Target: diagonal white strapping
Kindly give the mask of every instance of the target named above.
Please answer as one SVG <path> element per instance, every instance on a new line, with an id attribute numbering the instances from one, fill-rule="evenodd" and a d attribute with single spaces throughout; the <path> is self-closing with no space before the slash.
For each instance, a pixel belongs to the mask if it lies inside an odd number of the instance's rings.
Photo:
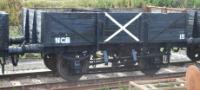
<path id="1" fill-rule="evenodd" d="M 123 26 L 124 25 L 122 25 L 110 15 L 106 12 L 104 12 L 105 16 L 108 18 L 119 27 L 121 28 L 119 29 L 105 40 L 104 42 L 108 42 L 109 41 L 118 34 L 122 31 L 124 31 L 135 40 L 137 41 L 141 41 L 139 39 L 128 30 L 125 28 L 127 27 L 132 23 L 138 19 L 142 14 L 142 12 L 138 14 Z"/>

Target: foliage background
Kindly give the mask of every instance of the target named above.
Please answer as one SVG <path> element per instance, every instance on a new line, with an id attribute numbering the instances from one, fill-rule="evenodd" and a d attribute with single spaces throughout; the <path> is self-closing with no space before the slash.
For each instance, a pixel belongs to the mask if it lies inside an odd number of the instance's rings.
<path id="1" fill-rule="evenodd" d="M 0 10 L 5 11 L 10 14 L 10 24 L 13 25 L 19 25 L 20 11 L 22 8 L 23 7 L 27 7 L 31 8 L 38 7 L 43 8 L 41 7 L 56 8 L 74 8 L 78 7 L 79 8 L 83 7 L 102 8 L 137 8 L 142 7 L 146 5 L 164 6 L 169 7 L 175 7 L 186 8 L 184 7 L 191 8 L 199 8 L 200 6 L 200 0 L 0 0 Z"/>

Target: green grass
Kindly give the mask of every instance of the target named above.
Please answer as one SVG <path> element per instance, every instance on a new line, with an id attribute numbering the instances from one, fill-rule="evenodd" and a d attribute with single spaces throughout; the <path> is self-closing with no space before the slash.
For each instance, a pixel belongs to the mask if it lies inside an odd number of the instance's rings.
<path id="1" fill-rule="evenodd" d="M 21 0 L 0 0 L 0 10 L 5 11 L 8 13 L 9 13 L 10 24 L 12 25 L 16 25 L 19 24 L 19 15 L 20 11 L 23 6 L 21 2 L 23 1 Z"/>
<path id="2" fill-rule="evenodd" d="M 53 0 L 28 0 L 24 2 L 23 5 L 29 7 L 57 7 L 61 8 L 66 7 L 86 7 L 103 8 L 128 8 L 141 7 L 148 4 L 149 5 L 161 6 L 172 7 L 189 7 L 191 8 L 196 7 L 200 7 L 200 0 L 61 0 L 57 1 Z"/>
<path id="3" fill-rule="evenodd" d="M 20 30 L 19 32 L 20 28 L 16 26 L 10 26 L 9 29 L 9 36 L 12 37 L 18 37 L 22 36 L 22 35 L 21 31 Z"/>
<path id="4" fill-rule="evenodd" d="M 0 0 L 0 10 L 7 11 L 10 15 L 10 24 L 13 25 L 17 25 L 20 23 L 19 19 L 21 7 L 28 7 L 32 8 L 37 7 L 43 8 L 41 7 L 56 8 L 82 8 L 86 7 L 99 8 L 129 8 L 142 7 L 146 5 L 164 6 L 169 7 L 184 7 L 195 8 L 199 8 L 200 6 L 200 0 Z"/>

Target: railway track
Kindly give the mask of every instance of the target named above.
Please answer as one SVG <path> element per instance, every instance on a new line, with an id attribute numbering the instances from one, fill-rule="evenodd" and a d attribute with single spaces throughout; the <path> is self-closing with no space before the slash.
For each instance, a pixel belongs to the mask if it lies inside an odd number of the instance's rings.
<path id="1" fill-rule="evenodd" d="M 141 75 L 131 76 L 119 77 L 101 78 L 92 79 L 86 80 L 70 81 L 62 81 L 62 80 L 59 82 L 49 82 L 37 84 L 27 85 L 23 85 L 8 87 L 1 87 L 0 89 L 3 90 L 90 90 L 88 89 L 92 90 L 97 89 L 104 87 L 108 87 L 113 88 L 119 87 L 119 85 L 128 85 L 128 82 L 131 81 L 136 80 L 134 81 L 143 80 L 147 80 L 162 79 L 166 79 L 182 77 L 185 75 L 185 72 L 180 72 L 176 73 L 170 73 L 158 74 L 154 76 L 149 76 Z"/>
<path id="2" fill-rule="evenodd" d="M 14 79 L 24 77 L 31 77 L 44 76 L 48 75 L 53 76 L 58 76 L 57 73 L 47 70 L 43 70 L 45 71 L 34 72 L 18 73 L 14 74 L 10 74 L 0 75 L 0 80 L 3 79 Z M 106 67 L 108 68 L 99 68 L 91 69 L 88 71 L 90 72 L 85 74 L 94 74 L 103 73 L 118 72 L 125 72 L 132 71 L 136 71 L 140 70 L 136 68 L 138 67 L 133 67 L 125 68 L 121 67 L 115 68 Z M 190 61 L 185 61 L 187 62 L 175 62 L 169 65 L 176 66 L 183 66 L 189 64 L 194 64 Z M 168 65 L 164 65 L 162 66 L 166 66 Z"/>
<path id="3" fill-rule="evenodd" d="M 65 87 L 56 88 L 52 88 L 50 89 L 57 90 L 96 90 L 101 89 L 105 87 L 109 88 L 110 89 L 114 89 L 124 86 L 122 87 L 127 86 L 128 86 L 130 80 L 131 81 L 140 82 L 145 80 L 146 81 L 150 81 L 156 79 L 158 79 L 155 81 L 169 80 L 173 80 L 174 78 L 178 78 L 183 77 L 185 73 L 184 72 L 180 72 L 178 73 L 162 74 L 157 75 L 153 76 L 142 76 L 144 75 L 138 76 L 123 77 L 119 78 L 109 78 L 108 80 L 104 79 L 101 80 L 100 78 L 100 82 L 93 84 L 84 85 Z M 90 80 L 89 81 L 90 83 Z"/>
<path id="4" fill-rule="evenodd" d="M 128 85 L 128 82 L 134 80 L 143 80 L 162 79 L 167 79 L 172 78 L 183 77 L 185 74 L 185 70 L 183 70 L 179 69 L 175 70 L 177 64 L 178 65 L 180 65 L 180 63 L 176 63 L 172 64 L 175 65 L 174 67 L 169 67 L 172 69 L 166 68 L 164 68 L 159 71 L 155 76 L 145 76 L 139 71 L 133 71 L 109 73 L 107 72 L 116 71 L 113 69 L 114 70 L 109 70 L 104 68 L 96 69 L 91 70 L 91 71 L 95 70 L 99 70 L 99 72 L 95 74 L 92 73 L 88 74 L 82 76 L 80 80 L 76 81 L 66 81 L 61 78 L 56 74 L 50 71 L 41 72 L 33 73 L 13 74 L 5 75 L 4 76 L 0 75 L 0 90 L 47 90 L 51 90 L 49 89 L 56 90 L 88 90 L 89 88 L 94 89 L 101 88 L 105 86 L 110 86 L 113 88 L 114 88 L 120 85 Z M 184 68 L 188 65 L 193 63 L 188 62 L 188 64 L 181 64 L 183 68 Z"/>
<path id="5" fill-rule="evenodd" d="M 45 71 L 43 72 L 37 72 L 27 73 L 13 74 L 0 75 L 0 80 L 5 79 L 14 79 L 24 77 L 35 77 L 40 76 L 53 75 L 57 75 L 51 71 Z"/>

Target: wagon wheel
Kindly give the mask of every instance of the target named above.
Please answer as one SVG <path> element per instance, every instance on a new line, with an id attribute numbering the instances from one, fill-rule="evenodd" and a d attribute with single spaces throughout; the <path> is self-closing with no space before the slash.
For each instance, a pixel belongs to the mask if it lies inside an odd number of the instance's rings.
<path id="1" fill-rule="evenodd" d="M 145 52 L 145 54 L 144 52 L 142 56 L 145 56 L 140 59 L 142 60 L 139 60 L 139 66 L 142 72 L 146 75 L 150 75 L 151 76 L 155 74 L 160 68 L 160 67 L 162 60 L 162 56 L 157 55 L 159 56 L 151 56 L 149 57 L 147 56 L 153 54 L 159 54 L 160 52 L 160 50 L 158 49 L 154 49 L 149 51 L 148 52 L 147 50 L 148 54 Z"/>
<path id="2" fill-rule="evenodd" d="M 197 48 L 199 47 L 188 47 L 187 50 L 187 55 L 191 60 L 191 61 L 195 62 L 199 60 L 200 60 L 200 49 Z"/>
<path id="3" fill-rule="evenodd" d="M 141 71 L 146 75 L 150 75 L 151 76 L 155 74 L 157 72 L 159 72 L 157 71 L 161 68 L 155 64 L 153 59 L 141 59 L 143 60 L 139 60 L 139 63 Z"/>
<path id="4" fill-rule="evenodd" d="M 75 74 L 74 75 L 73 70 L 70 66 L 71 66 L 71 61 L 69 60 L 67 60 L 63 58 L 63 54 L 61 54 L 59 55 L 57 61 L 58 59 L 57 64 L 57 71 L 60 76 L 64 79 L 70 81 L 74 81 L 79 80 L 82 75 L 80 74 Z M 86 73 L 88 70 L 89 64 L 89 60 L 88 62 L 89 58 L 88 60 L 82 60 L 81 63 L 81 73 Z"/>
<path id="5" fill-rule="evenodd" d="M 55 54 L 51 54 L 49 55 L 45 55 L 44 58 L 44 63 L 47 68 L 54 72 L 56 72 L 56 62 L 57 64 L 56 55 Z"/>

